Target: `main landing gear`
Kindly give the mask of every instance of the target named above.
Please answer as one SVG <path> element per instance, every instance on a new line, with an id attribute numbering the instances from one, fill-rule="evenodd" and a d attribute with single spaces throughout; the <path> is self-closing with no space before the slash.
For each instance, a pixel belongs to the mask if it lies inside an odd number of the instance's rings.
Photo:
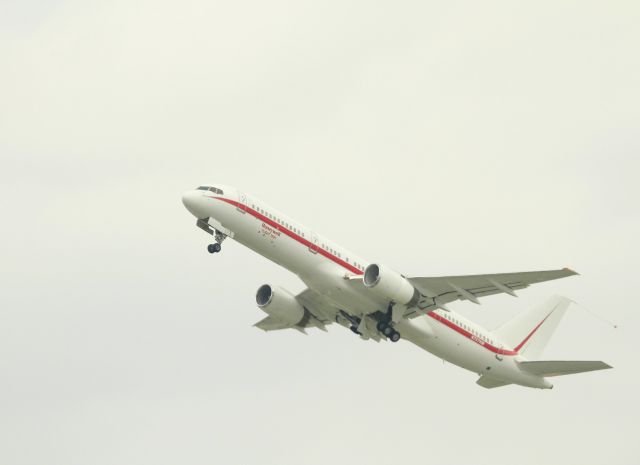
<path id="1" fill-rule="evenodd" d="M 225 240 L 227 236 L 219 231 L 215 230 L 215 238 L 216 242 L 208 245 L 207 248 L 208 252 L 212 254 L 217 253 L 221 251 L 221 243 Z"/>
<path id="2" fill-rule="evenodd" d="M 387 311 L 384 317 L 378 322 L 376 326 L 377 330 L 390 340 L 393 342 L 398 342 L 401 338 L 400 332 L 396 331 L 392 324 L 392 313 L 393 305 L 391 302 L 388 307 Z"/>
<path id="3" fill-rule="evenodd" d="M 376 326 L 377 331 L 379 332 L 392 342 L 398 342 L 401 338 L 401 334 L 393 328 L 392 319 L 392 304 L 390 304 L 388 310 L 378 322 Z M 349 327 L 352 332 L 358 335 L 363 335 L 359 329 L 362 321 L 361 318 L 351 315 L 341 309 L 338 316 L 336 316 L 336 321 Z M 369 336 L 365 324 L 365 335 Z M 344 320 L 340 320 L 339 316 L 345 319 Z"/>
<path id="4" fill-rule="evenodd" d="M 383 320 L 377 323 L 377 330 L 393 342 L 397 342 L 402 338 L 399 332 L 395 330 L 391 324 Z"/>

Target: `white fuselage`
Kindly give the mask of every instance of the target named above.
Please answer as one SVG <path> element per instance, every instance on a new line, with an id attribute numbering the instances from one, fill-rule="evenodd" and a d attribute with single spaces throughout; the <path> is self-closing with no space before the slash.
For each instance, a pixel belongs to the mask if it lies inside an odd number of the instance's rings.
<path id="1" fill-rule="evenodd" d="M 385 311 L 389 302 L 380 299 L 372 293 L 356 289 L 345 277 L 362 276 L 368 262 L 274 209 L 258 199 L 238 191 L 233 187 L 216 185 L 221 189 L 216 193 L 205 190 L 193 190 L 184 194 L 183 203 L 196 218 L 210 218 L 216 223 L 216 228 L 254 251 L 294 273 L 311 289 L 320 294 L 337 308 L 355 316 L 365 315 L 378 311 Z M 400 321 L 394 325 L 403 338 L 449 362 L 479 374 L 492 376 L 502 380 L 531 387 L 548 388 L 553 387 L 546 379 L 519 370 L 517 362 L 525 360 L 517 351 L 506 347 L 494 334 L 454 312 L 437 309 L 425 315 Z"/>

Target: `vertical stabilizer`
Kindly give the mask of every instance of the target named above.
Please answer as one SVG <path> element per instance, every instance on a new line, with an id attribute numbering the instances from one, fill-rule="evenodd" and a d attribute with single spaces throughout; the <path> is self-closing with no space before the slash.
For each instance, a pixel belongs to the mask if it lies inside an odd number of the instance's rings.
<path id="1" fill-rule="evenodd" d="M 554 296 L 543 304 L 518 315 L 495 330 L 495 334 L 508 345 L 520 353 L 534 359 L 540 356 L 572 301 L 566 297 Z"/>

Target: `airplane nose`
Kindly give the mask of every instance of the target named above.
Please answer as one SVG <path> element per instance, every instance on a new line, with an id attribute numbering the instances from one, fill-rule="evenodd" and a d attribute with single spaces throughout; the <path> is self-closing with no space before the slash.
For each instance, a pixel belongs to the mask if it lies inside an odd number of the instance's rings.
<path id="1" fill-rule="evenodd" d="M 182 196 L 182 201 L 186 209 L 191 213 L 198 218 L 206 217 L 207 215 L 202 213 L 202 194 L 195 190 L 191 190 L 186 192 Z"/>

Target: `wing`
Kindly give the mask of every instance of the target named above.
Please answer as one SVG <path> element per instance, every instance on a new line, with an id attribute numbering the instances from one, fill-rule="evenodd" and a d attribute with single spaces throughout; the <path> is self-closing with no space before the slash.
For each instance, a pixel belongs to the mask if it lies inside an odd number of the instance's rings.
<path id="1" fill-rule="evenodd" d="M 264 331 L 270 331 L 294 328 L 288 324 L 284 323 L 277 319 L 271 316 L 268 316 L 253 325 Z"/>
<path id="2" fill-rule="evenodd" d="M 310 289 L 307 289 L 296 297 L 306 308 L 315 315 L 317 319 L 325 324 L 329 324 L 335 321 L 344 326 L 349 327 L 355 323 L 352 321 L 347 321 L 344 313 L 339 308 L 335 307 L 320 294 Z M 381 340 L 380 334 L 376 328 L 377 321 L 368 317 L 362 317 L 358 323 L 357 330 L 363 339 L 371 339 L 377 342 Z"/>
<path id="3" fill-rule="evenodd" d="M 291 325 L 283 322 L 276 318 L 269 316 L 254 324 L 254 326 L 265 331 L 270 331 L 286 329 L 295 329 L 305 333 L 305 329 L 313 327 L 326 331 L 325 326 L 332 323 L 335 319 L 335 316 L 339 310 L 329 305 L 321 295 L 310 289 L 306 289 L 295 297 L 305 307 L 305 314 L 302 320 L 296 325 Z"/>
<path id="4" fill-rule="evenodd" d="M 485 388 L 490 389 L 505 386 L 513 383 L 511 383 L 494 378 L 486 375 L 482 375 L 475 383 Z"/>
<path id="5" fill-rule="evenodd" d="M 531 284 L 558 279 L 579 274 L 568 268 L 557 270 L 479 275 L 433 277 L 420 277 L 408 278 L 409 282 L 425 296 L 418 304 L 418 309 L 414 308 L 408 310 L 404 316 L 410 318 L 416 316 L 422 312 L 427 312 L 451 302 L 458 300 L 468 300 L 479 304 L 479 298 L 494 294 L 505 293 L 515 296 L 515 290 L 526 288 Z"/>
<path id="6" fill-rule="evenodd" d="M 319 293 L 311 289 L 307 288 L 295 297 L 317 320 L 318 320 L 325 324 L 329 324 L 336 320 L 335 318 L 339 311 L 339 309 L 333 306 Z"/>

